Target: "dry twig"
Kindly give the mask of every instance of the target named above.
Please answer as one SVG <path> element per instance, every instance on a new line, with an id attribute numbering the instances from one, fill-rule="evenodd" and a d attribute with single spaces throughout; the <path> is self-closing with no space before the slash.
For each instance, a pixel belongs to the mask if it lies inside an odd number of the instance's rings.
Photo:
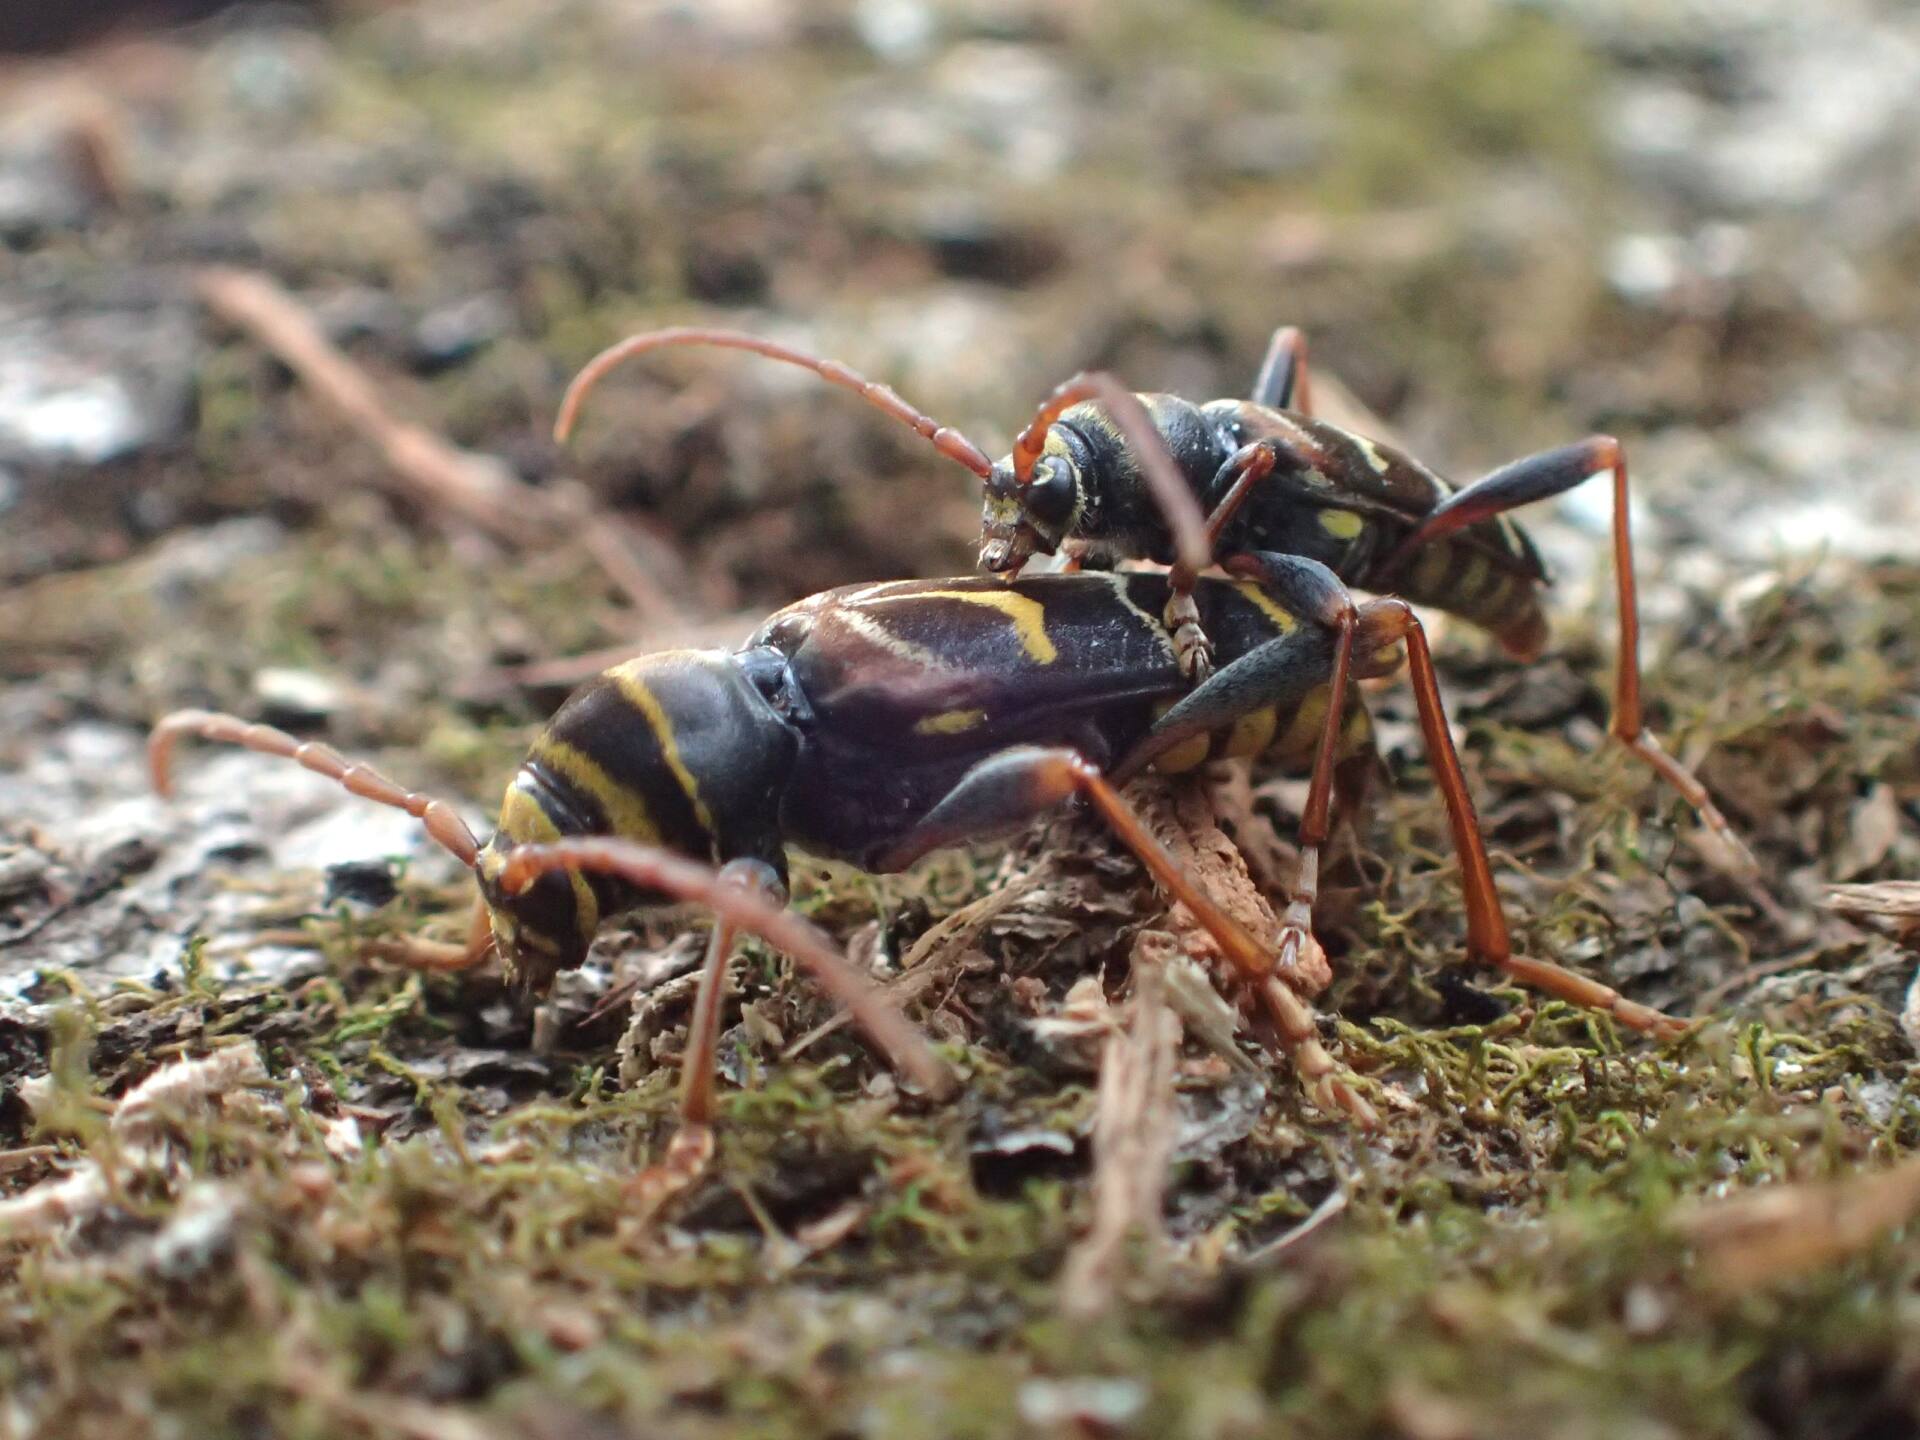
<path id="1" fill-rule="evenodd" d="M 674 621 L 683 616 L 680 606 L 632 551 L 633 531 L 616 516 L 600 513 L 584 496 L 539 489 L 519 481 L 494 457 L 463 450 L 429 428 L 395 416 L 370 375 L 328 339 L 310 312 L 267 275 L 230 268 L 209 266 L 196 275 L 196 291 L 212 313 L 251 336 L 291 370 L 335 414 L 379 451 L 386 463 L 381 483 L 392 493 L 431 512 L 456 516 L 511 547 L 573 534 L 643 618 Z"/>
<path id="2" fill-rule="evenodd" d="M 1181 1035 L 1179 1021 L 1166 1006 L 1161 966 L 1176 952 L 1171 936 L 1149 931 L 1136 938 L 1132 959 L 1133 993 L 1130 1024 L 1110 1033 L 1103 1049 L 1094 1135 L 1094 1224 L 1069 1257 L 1061 1285 L 1061 1305 L 1069 1315 L 1088 1318 L 1104 1313 L 1124 1286 L 1128 1244 L 1137 1242 L 1139 1275 L 1150 1285 L 1164 1266 L 1167 1253 L 1161 1210 L 1175 1131 L 1174 1077 Z"/>
<path id="3" fill-rule="evenodd" d="M 1920 932 L 1920 881 L 1883 881 L 1857 884 L 1836 884 L 1828 886 L 1825 901 L 1827 907 L 1850 918 L 1880 921 L 1902 936 Z"/>
<path id="4" fill-rule="evenodd" d="M 505 474 L 497 461 L 461 450 L 425 427 L 394 417 L 370 377 L 327 338 L 309 311 L 267 275 L 235 269 L 214 266 L 198 273 L 195 286 L 202 301 L 221 319 L 252 336 L 299 377 L 331 410 L 380 451 L 388 465 L 388 489 L 433 511 L 454 513 L 506 543 L 522 544 L 531 527 L 554 518 L 551 499 Z"/>

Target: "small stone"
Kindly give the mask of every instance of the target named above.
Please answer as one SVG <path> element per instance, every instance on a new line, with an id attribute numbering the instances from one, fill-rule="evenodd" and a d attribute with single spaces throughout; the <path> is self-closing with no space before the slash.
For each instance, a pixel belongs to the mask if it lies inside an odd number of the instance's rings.
<path id="1" fill-rule="evenodd" d="M 189 426 L 196 340 L 184 315 L 174 310 L 99 312 L 53 318 L 0 305 L 0 462 L 25 468 L 100 465 L 181 441 Z"/>
<path id="2" fill-rule="evenodd" d="M 1683 271 L 1683 244 L 1676 235 L 1636 233 L 1620 237 L 1613 243 L 1608 256 L 1606 270 L 1608 282 L 1615 292 L 1630 303 L 1651 306 L 1663 303 L 1680 282 Z"/>
<path id="3" fill-rule="evenodd" d="M 328 867 L 325 873 L 325 887 L 321 907 L 328 910 L 343 902 L 353 906 L 377 909 L 391 902 L 398 894 L 393 867 L 385 859 L 342 862 Z"/>
<path id="4" fill-rule="evenodd" d="M 1636 1284 L 1628 1289 L 1623 1299 L 1622 1322 L 1628 1333 L 1637 1337 L 1647 1337 L 1656 1334 L 1666 1326 L 1671 1312 L 1671 1306 L 1667 1298 L 1650 1285 Z"/>
<path id="5" fill-rule="evenodd" d="M 1062 1430 L 1090 1426 L 1123 1428 L 1137 1418 L 1145 1407 L 1146 1393 L 1140 1381 L 1121 1377 L 1079 1377 L 1062 1379 L 1033 1379 L 1020 1386 L 1017 1403 L 1022 1419 L 1037 1428 Z"/>
<path id="6" fill-rule="evenodd" d="M 879 57 L 895 64 L 903 64 L 924 58 L 931 49 L 937 29 L 933 11 L 920 0 L 860 0 L 853 14 L 854 27 L 862 42 Z"/>
<path id="7" fill-rule="evenodd" d="M 311 671 L 284 667 L 269 667 L 256 672 L 253 685 L 254 694 L 268 712 L 271 722 L 281 725 L 307 723 L 323 720 L 338 711 L 342 702 L 341 688 L 335 681 Z"/>
<path id="8" fill-rule="evenodd" d="M 510 329 L 514 318 L 505 298 L 492 291 L 468 297 L 428 312 L 415 326 L 412 337 L 412 357 L 415 368 L 428 374 L 450 368 L 467 361 Z"/>

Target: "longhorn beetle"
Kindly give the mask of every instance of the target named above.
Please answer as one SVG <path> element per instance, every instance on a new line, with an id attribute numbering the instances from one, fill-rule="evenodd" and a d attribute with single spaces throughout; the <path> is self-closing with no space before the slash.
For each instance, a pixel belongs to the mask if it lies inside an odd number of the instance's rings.
<path id="1" fill-rule="evenodd" d="M 1204 680 L 1217 655 L 1193 601 L 1196 579 L 1220 555 L 1234 572 L 1274 580 L 1289 573 L 1286 556 L 1317 560 L 1347 585 L 1434 606 L 1485 628 L 1517 659 L 1537 658 L 1549 635 L 1539 593 L 1549 578 L 1535 547 L 1505 512 L 1611 474 L 1619 634 L 1611 733 L 1685 798 L 1724 849 L 1730 868 L 1753 875 L 1754 860 L 1696 777 L 1645 727 L 1640 693 L 1639 636 L 1625 456 L 1617 439 L 1603 435 L 1523 458 L 1458 489 L 1403 451 L 1313 416 L 1305 339 L 1293 326 L 1277 330 L 1249 398 L 1195 403 L 1164 394 L 1134 394 L 1107 372 L 1081 372 L 1055 389 L 998 464 L 957 430 L 935 422 L 892 391 L 840 364 L 751 334 L 718 328 L 676 327 L 635 335 L 601 352 L 577 375 L 562 404 L 555 435 L 564 441 L 587 394 L 606 373 L 634 355 L 669 346 L 706 345 L 742 349 L 806 368 L 868 400 L 973 472 L 985 485 L 980 565 L 990 572 L 1015 575 L 1032 555 L 1066 552 L 1070 568 L 1138 558 L 1171 565 L 1172 584 L 1165 612 L 1184 674 Z M 1355 621 L 1350 607 L 1335 622 L 1349 632 Z"/>
<path id="2" fill-rule="evenodd" d="M 494 835 L 482 846 L 446 802 L 412 792 L 321 745 L 227 715 L 183 710 L 158 722 L 149 747 L 155 785 L 167 792 L 172 748 L 187 734 L 290 758 L 371 800 L 407 810 L 478 879 L 481 900 L 465 947 L 414 942 L 414 960 L 452 969 L 494 951 L 533 986 L 580 962 L 605 916 L 638 903 L 696 900 L 717 912 L 683 1066 L 680 1127 L 664 1161 L 642 1177 L 662 1194 L 682 1188 L 703 1170 L 712 1148 L 713 1060 L 726 962 L 735 930 L 753 932 L 801 961 L 900 1069 L 936 1096 L 951 1089 L 951 1074 L 888 1000 L 856 974 L 821 932 L 783 908 L 788 844 L 880 873 L 901 870 L 932 850 L 1017 826 L 1078 794 L 1103 816 L 1168 894 L 1186 905 L 1217 946 L 1317 1103 L 1371 1125 L 1374 1113 L 1319 1042 L 1309 999 L 1329 978 L 1310 929 L 1314 863 L 1309 856 L 1278 937 L 1254 936 L 1206 894 L 1142 824 L 1117 787 L 1149 766 L 1180 772 L 1214 756 L 1263 753 L 1314 766 L 1309 810 L 1325 815 L 1329 787 L 1354 792 L 1377 759 L 1360 694 L 1338 690 L 1336 657 L 1354 645 L 1353 673 L 1375 676 L 1408 659 L 1423 731 L 1461 864 L 1470 957 L 1557 996 L 1605 1010 L 1630 1027 L 1671 1035 L 1682 1023 L 1553 964 L 1513 955 L 1480 833 L 1450 737 L 1423 630 L 1410 606 L 1388 598 L 1353 607 L 1354 625 L 1342 628 L 1249 580 L 1202 579 L 1192 596 L 1223 664 L 1204 684 L 1189 686 L 1162 618 L 1171 585 L 1161 574 L 1083 573 L 1004 582 L 984 577 L 857 586 L 817 595 L 772 615 L 739 650 L 653 653 L 615 666 L 571 695 L 536 740 L 507 788 Z M 1339 609 L 1346 592 L 1324 568 L 1302 560 L 1293 589 L 1322 591 L 1321 613 Z"/>

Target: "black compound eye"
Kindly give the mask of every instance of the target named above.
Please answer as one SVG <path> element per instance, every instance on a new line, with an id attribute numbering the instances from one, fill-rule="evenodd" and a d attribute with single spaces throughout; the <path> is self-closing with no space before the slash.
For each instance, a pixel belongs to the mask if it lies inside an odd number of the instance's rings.
<path id="1" fill-rule="evenodd" d="M 789 657 L 780 650 L 767 645 L 738 652 L 735 659 L 753 686 L 782 718 L 794 718 L 800 709 L 798 692 L 794 682 Z"/>
<path id="2" fill-rule="evenodd" d="M 1024 498 L 1024 508 L 1032 519 L 1055 530 L 1064 528 L 1070 520 L 1075 503 L 1076 491 L 1073 469 L 1069 462 L 1056 455 L 1042 458 Z"/>

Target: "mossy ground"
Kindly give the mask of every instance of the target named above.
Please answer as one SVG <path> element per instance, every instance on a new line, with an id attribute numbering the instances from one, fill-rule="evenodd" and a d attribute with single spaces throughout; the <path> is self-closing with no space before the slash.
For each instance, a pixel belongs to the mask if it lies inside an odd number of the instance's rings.
<path id="1" fill-rule="evenodd" d="M 1920 1424 L 1920 1246 L 1898 1233 L 1818 1272 L 1729 1288 L 1675 1220 L 1701 1196 L 1881 1168 L 1920 1144 L 1911 1040 L 1897 1019 L 1916 956 L 1818 908 L 1824 880 L 1908 877 L 1920 866 L 1920 568 L 1789 558 L 1759 574 L 1663 584 L 1655 553 L 1649 695 L 1763 861 L 1757 896 L 1695 849 L 1692 816 L 1602 739 L 1612 643 L 1604 612 L 1557 615 L 1553 658 L 1517 672 L 1455 626 L 1441 662 L 1518 944 L 1710 1025 L 1666 1047 L 1456 969 L 1465 918 L 1405 691 L 1375 697 L 1394 780 L 1329 886 L 1327 1036 L 1386 1115 L 1373 1137 L 1315 1111 L 1280 1072 L 1260 1098 L 1194 1048 L 1180 1076 L 1184 1145 L 1167 1189 L 1175 1264 L 1092 1322 L 1060 1314 L 1061 1266 L 1089 1219 L 1094 1069 L 1027 1026 L 1090 972 L 1123 989 L 1128 940 L 1159 908 L 1134 868 L 1078 822 L 884 879 L 803 866 L 796 903 L 856 951 L 895 966 L 940 918 L 1046 864 L 1036 895 L 961 947 L 923 1019 L 968 1083 L 947 1107 L 903 1094 L 845 1029 L 786 1056 L 830 1008 L 754 945 L 738 974 L 714 1173 L 661 1217 L 637 1217 L 627 1183 L 672 1132 L 671 1067 L 619 1081 L 621 1016 L 587 1019 L 614 961 L 658 956 L 703 922 L 679 913 L 637 919 L 542 1023 L 495 978 L 406 977 L 362 958 L 368 934 L 458 931 L 466 892 L 413 874 L 378 912 L 327 906 L 311 873 L 259 880 L 259 934 L 321 958 L 266 985 L 190 943 L 156 976 L 42 972 L 0 1024 L 0 1187 L 22 1192 L 86 1150 L 114 1165 L 102 1104 L 170 1058 L 251 1037 L 284 1102 L 184 1121 L 170 1181 L 128 1175 L 113 1210 L 66 1236 L 0 1254 L 0 1433 L 457 1436 L 1539 1435 L 1872 1435 Z M 570 367 L 632 326 L 703 315 L 793 325 L 969 428 L 1003 436 L 1045 386 L 1086 363 L 1195 395 L 1233 392 L 1279 320 L 1307 324 L 1326 362 L 1459 474 L 1600 423 L 1715 434 L 1820 350 L 1817 323 L 1654 322 L 1610 297 L 1588 229 L 1637 199 L 1609 169 L 1593 125 L 1605 69 L 1579 38 L 1529 9 L 1306 6 L 1276 22 L 1241 8 L 936 11 L 939 43 L 894 64 L 873 59 L 854 9 L 720 6 L 708 20 L 500 3 L 408 7 L 326 31 L 199 35 L 164 93 L 125 110 L 138 185 L 127 212 L 34 248 L 34 296 L 81 308 L 130 282 L 177 304 L 189 262 L 242 259 L 350 315 L 338 328 L 399 402 L 540 483 L 576 466 L 595 500 L 644 519 L 678 613 L 637 616 L 575 546 L 507 548 L 371 495 L 378 461 L 245 340 L 206 332 L 191 432 L 142 462 L 27 487 L 0 606 L 15 766 L 78 722 L 130 731 L 182 703 L 295 720 L 419 783 L 485 804 L 567 685 L 523 678 L 528 661 L 715 637 L 800 594 L 853 579 L 965 570 L 972 495 L 930 455 L 854 405 L 726 357 L 668 361 L 609 390 L 571 460 L 542 436 Z M 500 333 L 450 363 L 415 355 L 421 317 L 478 292 L 503 302 Z M 184 571 L 170 548 L 243 515 L 271 520 L 258 544 Z M 325 714 L 289 717 L 253 678 L 270 666 L 326 681 Z M 75 865 L 53 816 L 4 839 Z M 58 902 L 30 885 L 0 897 L 24 926 Z M 35 1120 L 14 1087 L 43 1071 L 57 1082 Z M 1346 1203 L 1298 1243 L 1274 1245 L 1337 1192 Z M 656 1058 L 672 1058 L 685 1015 L 664 1005 Z M 1285 832 L 1287 789 L 1261 801 Z M 346 1115 L 363 1145 L 326 1143 Z"/>

